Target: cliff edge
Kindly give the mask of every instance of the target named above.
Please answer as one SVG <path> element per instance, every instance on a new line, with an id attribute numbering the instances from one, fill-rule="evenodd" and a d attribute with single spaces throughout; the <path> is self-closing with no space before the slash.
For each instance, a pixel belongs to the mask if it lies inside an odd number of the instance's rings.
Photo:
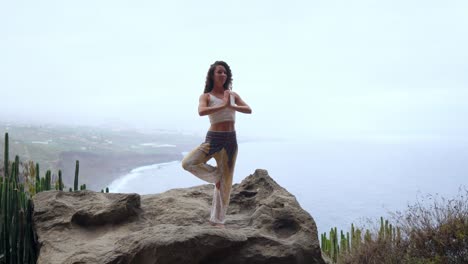
<path id="1" fill-rule="evenodd" d="M 268 174 L 267 170 L 257 170 L 238 184 L 233 186 L 225 229 L 212 226 L 208 222 L 213 190 L 213 185 L 203 185 L 190 188 L 170 190 L 161 194 L 148 195 L 89 192 L 91 191 L 69 192 L 50 191 L 38 193 L 34 198 L 34 211 L 33 218 L 35 231 L 37 235 L 39 252 L 38 263 L 91 263 L 112 264 L 201 263 L 286 263 L 324 263 L 320 250 L 316 224 L 311 215 L 301 208 L 294 196 L 275 182 Z"/>

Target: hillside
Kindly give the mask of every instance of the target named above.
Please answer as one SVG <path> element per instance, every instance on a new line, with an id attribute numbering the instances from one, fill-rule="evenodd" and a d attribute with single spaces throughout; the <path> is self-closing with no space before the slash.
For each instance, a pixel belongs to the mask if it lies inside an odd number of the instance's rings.
<path id="1" fill-rule="evenodd" d="M 31 160 L 40 164 L 40 168 L 42 175 L 49 168 L 55 176 L 58 170 L 62 170 L 64 177 L 64 182 L 68 187 L 72 183 L 76 160 L 80 160 L 80 182 L 87 184 L 88 189 L 97 190 L 104 188 L 113 180 L 127 173 L 132 169 L 140 166 L 182 159 L 182 152 L 190 149 L 200 142 L 201 137 L 197 135 L 186 134 L 179 132 L 163 130 L 159 130 L 140 132 L 119 128 L 70 127 L 47 125 L 49 126 L 36 126 L 0 123 L 3 134 L 8 132 L 10 140 L 10 158 L 18 154 L 22 162 Z M 4 140 L 0 141 L 0 147 L 4 149 Z"/>

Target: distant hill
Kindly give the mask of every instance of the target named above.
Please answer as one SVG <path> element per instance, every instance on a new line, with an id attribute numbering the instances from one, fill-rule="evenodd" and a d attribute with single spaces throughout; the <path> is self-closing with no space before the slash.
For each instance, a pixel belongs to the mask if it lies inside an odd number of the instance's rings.
<path id="1" fill-rule="evenodd" d="M 113 180 L 127 173 L 132 169 L 140 166 L 182 159 L 182 151 L 188 151 L 201 142 L 202 138 L 198 135 L 163 130 L 147 131 L 134 131 L 125 129 L 86 127 L 55 126 L 51 125 L 45 126 L 20 125 L 16 124 L 0 123 L 3 133 L 9 132 L 10 144 L 10 158 L 18 154 L 22 162 L 31 160 L 40 164 L 41 175 L 49 168 L 55 176 L 60 168 L 63 173 L 65 185 L 71 186 L 73 181 L 75 161 L 80 159 L 80 183 L 86 183 L 88 189 L 99 190 L 106 187 Z M 5 145 L 2 138 L 0 145 L 2 151 Z M 3 161 L 3 151 L 1 157 Z"/>

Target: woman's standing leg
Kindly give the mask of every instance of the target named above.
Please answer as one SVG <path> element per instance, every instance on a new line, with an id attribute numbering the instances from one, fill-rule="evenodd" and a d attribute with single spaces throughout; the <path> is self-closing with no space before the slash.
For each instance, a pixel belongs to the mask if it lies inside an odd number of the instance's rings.
<path id="1" fill-rule="evenodd" d="M 234 171 L 237 154 L 237 145 L 235 152 L 230 155 L 227 152 L 224 148 L 213 156 L 216 160 L 220 176 L 219 184 L 216 184 L 214 190 L 210 221 L 214 223 L 220 224 L 224 224 L 227 210 L 229 204 L 232 185 Z"/>
<path id="2" fill-rule="evenodd" d="M 182 164 L 183 168 L 203 180 L 215 184 L 213 198 L 210 221 L 217 224 L 224 224 L 226 214 L 229 203 L 232 185 L 234 169 L 237 155 L 237 142 L 235 132 L 222 133 L 208 132 L 206 142 L 202 144 L 197 148 L 191 152 L 183 159 Z M 216 158 L 217 168 L 206 163 L 211 158 Z"/>

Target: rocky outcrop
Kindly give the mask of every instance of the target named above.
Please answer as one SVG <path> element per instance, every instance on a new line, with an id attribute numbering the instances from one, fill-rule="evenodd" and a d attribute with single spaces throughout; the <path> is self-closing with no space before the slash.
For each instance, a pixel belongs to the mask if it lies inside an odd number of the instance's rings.
<path id="1" fill-rule="evenodd" d="M 184 189 L 175 189 L 159 194 L 139 196 L 138 194 L 106 194 L 87 191 L 75 192 L 64 192 L 52 191 L 39 193 L 34 198 L 34 225 L 38 240 L 39 254 L 38 263 L 50 264 L 57 263 L 139 263 L 261 263 L 309 263 L 324 263 L 320 251 L 316 225 L 312 217 L 302 209 L 294 197 L 272 179 L 265 170 L 256 170 L 254 174 L 247 177 L 242 183 L 234 185 L 225 228 L 211 226 L 208 221 L 213 189 L 213 185 L 205 185 Z"/>

